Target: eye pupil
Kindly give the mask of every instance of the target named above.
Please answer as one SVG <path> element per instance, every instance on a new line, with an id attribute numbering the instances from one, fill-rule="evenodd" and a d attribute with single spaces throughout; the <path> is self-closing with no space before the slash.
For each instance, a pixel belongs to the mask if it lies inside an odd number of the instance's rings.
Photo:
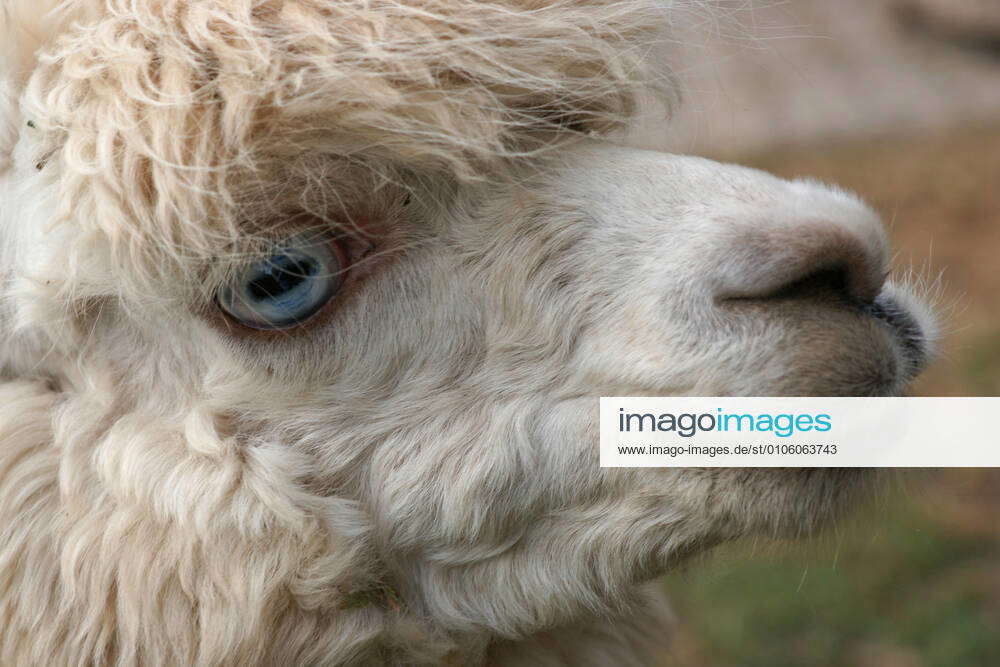
<path id="1" fill-rule="evenodd" d="M 258 300 L 269 299 L 293 290 L 308 279 L 314 276 L 317 270 L 316 262 L 303 258 L 284 256 L 271 256 L 266 266 L 264 275 L 251 281 L 247 286 L 247 291 L 250 296 Z"/>

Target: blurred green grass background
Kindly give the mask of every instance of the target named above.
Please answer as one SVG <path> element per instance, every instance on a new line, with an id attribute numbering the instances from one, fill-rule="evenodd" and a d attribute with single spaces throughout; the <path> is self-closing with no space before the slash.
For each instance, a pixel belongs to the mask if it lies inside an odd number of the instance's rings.
<path id="1" fill-rule="evenodd" d="M 664 583 L 681 623 L 673 649 L 662 664 L 686 667 L 1000 667 L 1000 469 L 950 469 L 899 473 L 899 481 L 877 501 L 820 538 L 801 543 L 756 542 L 728 545 L 668 576 Z M 817 146 L 761 155 L 723 157 L 792 177 L 807 176 L 838 184 L 860 194 L 884 216 L 898 251 L 895 265 L 904 270 L 911 266 L 938 283 L 933 296 L 944 321 L 939 359 L 912 390 L 915 395 L 1000 395 L 1000 126 L 970 128 L 926 138 L 870 140 L 851 145 Z"/>

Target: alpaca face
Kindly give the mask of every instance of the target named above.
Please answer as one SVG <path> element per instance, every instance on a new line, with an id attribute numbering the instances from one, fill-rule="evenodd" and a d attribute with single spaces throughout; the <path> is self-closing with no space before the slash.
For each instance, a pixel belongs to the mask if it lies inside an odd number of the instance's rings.
<path id="1" fill-rule="evenodd" d="M 274 525 L 321 535 L 302 558 L 331 590 L 367 576 L 392 582 L 409 605 L 451 632 L 482 629 L 512 637 L 554 624 L 580 609 L 619 608 L 639 582 L 708 544 L 747 532 L 806 531 L 842 506 L 867 474 L 834 470 L 602 470 L 598 465 L 597 397 L 604 395 L 883 395 L 901 392 L 926 361 L 932 323 L 919 301 L 887 279 L 888 245 L 878 217 L 852 196 L 813 182 L 787 182 L 757 171 L 698 159 L 614 147 L 565 128 L 623 114 L 626 80 L 606 80 L 607 68 L 586 73 L 614 37 L 590 35 L 576 46 L 581 60 L 536 91 L 514 71 L 493 72 L 496 58 L 461 52 L 476 86 L 454 74 L 420 99 L 398 103 L 397 79 L 337 74 L 328 61 L 350 47 L 355 32 L 322 42 L 341 26 L 326 3 L 285 3 L 308 16 L 256 14 L 218 33 L 182 30 L 154 12 L 138 25 L 125 14 L 88 18 L 54 44 L 25 89 L 8 83 L 11 165 L 1 177 L 6 378 L 45 377 L 63 396 L 54 438 L 80 454 L 64 485 L 99 498 L 101 516 L 142 507 L 153 520 L 198 525 L 187 536 L 248 530 L 267 550 Z M 574 102 L 560 87 L 546 100 L 551 84 L 591 87 Z M 564 131 L 569 138 L 556 151 L 535 150 Z M 592 30 L 596 2 L 575 10 Z M 483 110 L 475 123 L 449 96 Z M 426 44 L 409 55 L 421 66 Z M 523 71 L 552 65 L 541 57 Z"/>
<path id="2" fill-rule="evenodd" d="M 598 465 L 597 397 L 604 395 L 881 395 L 899 393 L 926 360 L 929 320 L 911 296 L 885 280 L 888 249 L 879 219 L 854 197 L 813 182 L 785 182 L 758 171 L 692 158 L 617 148 L 595 142 L 580 144 L 506 182 L 389 193 L 380 205 L 339 226 L 304 213 L 290 215 L 194 272 L 167 276 L 155 295 L 141 292 L 103 303 L 88 314 L 87 372 L 107 375 L 109 400 L 125 401 L 133 414 L 167 415 L 180 423 L 206 411 L 220 433 L 248 447 L 276 447 L 296 461 L 298 482 L 362 503 L 378 553 L 406 593 L 452 624 L 513 623 L 527 615 L 520 606 L 487 619 L 477 600 L 504 597 L 502 580 L 520 560 L 550 582 L 565 577 L 586 583 L 585 564 L 626 548 L 634 562 L 625 567 L 605 565 L 625 583 L 656 571 L 697 546 L 749 532 L 804 532 L 846 505 L 868 473 L 842 470 L 601 470 Z M 581 549 L 576 565 L 532 560 L 561 545 Z M 469 570 L 498 580 L 469 587 Z M 592 544 L 577 543 L 576 532 L 585 531 Z"/>

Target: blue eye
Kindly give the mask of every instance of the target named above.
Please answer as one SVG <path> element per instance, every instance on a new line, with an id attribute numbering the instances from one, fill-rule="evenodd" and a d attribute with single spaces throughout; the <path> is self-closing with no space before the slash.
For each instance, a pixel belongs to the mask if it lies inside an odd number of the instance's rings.
<path id="1" fill-rule="evenodd" d="M 324 238 L 318 239 L 313 236 L 300 235 L 291 237 L 274 248 L 269 256 L 238 271 L 232 282 L 222 287 L 217 294 L 217 302 L 222 310 L 245 326 L 263 330 L 288 328 L 302 323 L 321 309 L 334 295 L 340 285 L 343 269 L 341 258 L 332 242 Z"/>

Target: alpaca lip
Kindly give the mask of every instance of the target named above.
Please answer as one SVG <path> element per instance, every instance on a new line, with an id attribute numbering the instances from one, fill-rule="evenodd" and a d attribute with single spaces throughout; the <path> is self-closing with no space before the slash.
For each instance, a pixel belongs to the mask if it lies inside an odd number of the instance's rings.
<path id="1" fill-rule="evenodd" d="M 903 355 L 910 363 L 912 369 L 917 370 L 922 369 L 928 358 L 928 342 L 925 333 L 915 317 L 901 305 L 898 299 L 884 291 L 878 295 L 874 301 L 864 307 L 864 312 L 872 317 L 885 323 L 892 331 L 895 338 L 899 344 Z"/>

